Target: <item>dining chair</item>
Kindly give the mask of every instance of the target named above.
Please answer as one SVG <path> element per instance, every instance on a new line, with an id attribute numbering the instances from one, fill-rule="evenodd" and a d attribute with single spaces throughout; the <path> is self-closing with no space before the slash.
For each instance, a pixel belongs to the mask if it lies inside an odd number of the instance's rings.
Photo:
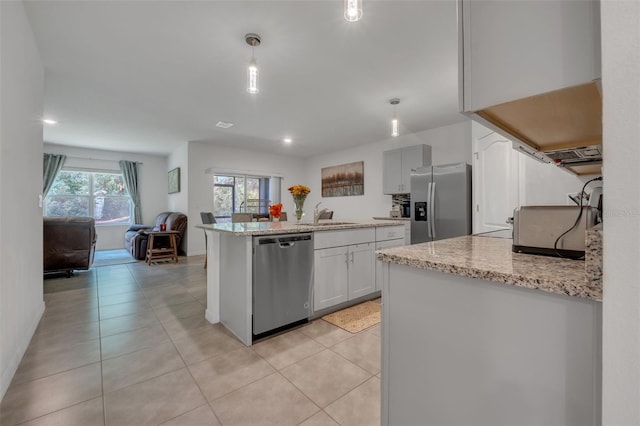
<path id="1" fill-rule="evenodd" d="M 232 213 L 232 223 L 252 222 L 253 217 L 253 213 Z"/>
<path id="2" fill-rule="evenodd" d="M 212 224 L 216 223 L 215 217 L 214 216 L 212 212 L 200 212 L 201 218 L 203 224 Z M 207 266 L 208 256 L 208 250 L 207 233 L 208 232 L 204 231 L 205 237 L 205 262 L 204 267 L 206 270 Z"/>
<path id="3" fill-rule="evenodd" d="M 282 222 L 283 221 L 287 221 L 287 213 L 285 212 L 281 212 L 280 216 L 278 220 L 278 221 Z M 273 221 L 274 217 L 270 215 L 270 220 Z"/>

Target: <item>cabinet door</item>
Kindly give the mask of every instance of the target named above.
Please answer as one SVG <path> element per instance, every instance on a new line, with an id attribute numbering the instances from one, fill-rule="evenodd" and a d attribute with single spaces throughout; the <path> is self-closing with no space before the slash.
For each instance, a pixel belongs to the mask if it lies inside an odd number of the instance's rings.
<path id="1" fill-rule="evenodd" d="M 392 194 L 403 193 L 402 186 L 402 149 L 393 149 L 395 150 L 384 151 L 383 156 L 383 194 Z"/>
<path id="2" fill-rule="evenodd" d="M 402 148 L 402 193 L 411 193 L 411 173 L 414 169 L 431 164 L 430 151 L 425 145 L 418 145 Z"/>
<path id="3" fill-rule="evenodd" d="M 374 243 L 353 245 L 349 247 L 348 292 L 348 299 L 350 300 L 375 292 L 375 286 Z"/>
<path id="4" fill-rule="evenodd" d="M 349 259 L 347 247 L 339 247 L 317 250 L 314 251 L 314 310 L 317 311 L 348 300 L 348 263 Z"/>
<path id="5" fill-rule="evenodd" d="M 407 221 L 407 222 L 405 225 L 405 232 L 404 241 L 405 245 L 410 245 L 411 243 L 411 221 Z"/>
<path id="6" fill-rule="evenodd" d="M 587 82 L 600 77 L 600 47 L 599 2 L 594 0 L 580 1 L 512 1 L 460 0 L 462 43 L 462 65 L 464 89 L 459 92 L 464 95 L 463 111 L 475 111 L 493 105 Z"/>

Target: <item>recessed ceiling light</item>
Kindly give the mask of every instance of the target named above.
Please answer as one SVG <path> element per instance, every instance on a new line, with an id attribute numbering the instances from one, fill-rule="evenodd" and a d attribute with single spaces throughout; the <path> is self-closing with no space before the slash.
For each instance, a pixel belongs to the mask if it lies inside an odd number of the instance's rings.
<path id="1" fill-rule="evenodd" d="M 235 124 L 231 122 L 218 121 L 216 124 L 216 127 L 227 129 L 233 126 Z"/>
<path id="2" fill-rule="evenodd" d="M 45 118 L 41 121 L 46 124 L 53 125 L 57 124 L 57 120 L 49 118 Z"/>
<path id="3" fill-rule="evenodd" d="M 283 142 L 288 144 L 292 143 L 292 139 L 290 138 L 285 138 L 284 137 Z"/>

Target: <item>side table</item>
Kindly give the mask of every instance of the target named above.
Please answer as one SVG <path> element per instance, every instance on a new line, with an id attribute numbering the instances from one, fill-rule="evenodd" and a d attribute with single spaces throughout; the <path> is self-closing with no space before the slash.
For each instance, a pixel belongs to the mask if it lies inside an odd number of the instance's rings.
<path id="1" fill-rule="evenodd" d="M 148 241 L 145 262 L 149 265 L 154 261 L 161 259 L 171 259 L 178 263 L 176 236 L 180 232 L 176 231 L 149 231 L 145 233 L 148 235 Z M 168 247 L 155 247 L 155 242 L 157 238 L 166 238 L 169 244 Z"/>

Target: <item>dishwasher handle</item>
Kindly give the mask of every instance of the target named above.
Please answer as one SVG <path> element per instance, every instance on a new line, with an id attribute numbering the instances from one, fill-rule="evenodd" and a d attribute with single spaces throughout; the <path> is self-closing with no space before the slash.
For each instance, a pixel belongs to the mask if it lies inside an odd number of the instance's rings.
<path id="1" fill-rule="evenodd" d="M 295 243 L 300 241 L 305 242 L 312 242 L 312 237 L 310 233 L 302 233 L 304 234 L 299 234 L 283 236 L 265 237 L 254 237 L 254 246 L 260 246 L 274 244 L 278 244 L 282 248 L 292 247 Z"/>

